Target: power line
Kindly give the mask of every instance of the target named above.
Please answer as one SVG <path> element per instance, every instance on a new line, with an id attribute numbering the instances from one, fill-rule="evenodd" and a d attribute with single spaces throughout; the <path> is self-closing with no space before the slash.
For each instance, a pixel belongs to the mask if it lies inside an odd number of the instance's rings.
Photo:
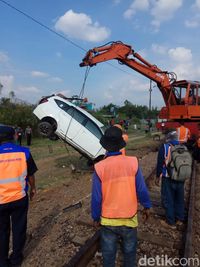
<path id="1" fill-rule="evenodd" d="M 57 32 L 44 24 L 38 20 L 34 18 L 30 15 L 24 12 L 12 5 L 6 1 L 4 0 L 0 0 L 0 2 L 1 2 L 22 15 L 36 23 L 47 30 L 55 34 L 59 37 L 70 43 L 80 49 L 86 52 L 88 51 L 76 43 L 72 41 L 68 38 L 67 38 L 63 35 Z M 115 66 L 108 62 L 104 62 L 106 63 L 114 68 L 115 68 L 127 74 L 133 76 L 130 73 L 116 66 Z"/>
<path id="2" fill-rule="evenodd" d="M 111 64 L 112 63 L 106 62 L 104 63 L 106 63 L 114 68 L 119 70 L 127 74 L 132 76 L 132 74 L 116 66 Z"/>
<path id="3" fill-rule="evenodd" d="M 23 15 L 29 19 L 33 21 L 41 26 L 47 30 L 55 34 L 61 38 L 67 41 L 78 48 L 82 50 L 87 51 L 79 45 L 67 38 L 61 34 L 53 30 L 41 22 L 24 12 L 15 7 L 7 2 L 3 0 L 0 0 L 3 3 L 13 9 L 19 13 Z"/>

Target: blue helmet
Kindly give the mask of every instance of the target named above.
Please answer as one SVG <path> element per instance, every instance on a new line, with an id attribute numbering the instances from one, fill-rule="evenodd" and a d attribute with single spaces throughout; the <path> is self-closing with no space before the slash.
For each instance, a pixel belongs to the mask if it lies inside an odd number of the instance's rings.
<path id="1" fill-rule="evenodd" d="M 13 127 L 5 125 L 0 124 L 0 141 L 12 140 L 14 139 L 15 131 Z"/>

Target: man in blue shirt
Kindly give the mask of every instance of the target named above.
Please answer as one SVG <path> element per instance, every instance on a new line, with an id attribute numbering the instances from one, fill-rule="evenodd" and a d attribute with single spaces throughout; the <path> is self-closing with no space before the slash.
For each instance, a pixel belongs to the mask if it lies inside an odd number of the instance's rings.
<path id="1" fill-rule="evenodd" d="M 115 126 L 113 126 L 106 130 L 100 141 L 101 144 L 107 151 L 105 159 L 95 164 L 95 170 L 93 175 L 91 209 L 92 216 L 95 225 L 101 224 L 101 249 L 103 257 L 103 267 L 114 267 L 117 249 L 117 242 L 120 237 L 122 247 L 124 264 L 123 266 L 130 267 L 134 267 L 136 259 L 137 235 L 137 229 L 138 223 L 137 212 L 138 200 L 144 208 L 143 211 L 143 217 L 146 221 L 149 216 L 149 211 L 151 204 L 148 193 L 140 167 L 138 165 L 138 161 L 136 157 L 131 157 L 123 155 L 120 151 L 126 144 L 122 136 L 122 130 Z"/>
<path id="2" fill-rule="evenodd" d="M 28 203 L 28 186 L 30 186 L 30 199 L 32 200 L 36 192 L 34 173 L 37 171 L 37 167 L 28 148 L 14 144 L 15 129 L 9 126 L 0 125 L 0 267 L 15 266 L 20 266 L 23 260 L 23 249 L 25 244 L 26 238 Z M 12 224 L 12 252 L 9 258 L 9 246 L 11 225 Z"/>
<path id="3" fill-rule="evenodd" d="M 158 187 L 161 179 L 161 199 L 162 205 L 165 210 L 166 217 L 166 221 L 161 220 L 161 224 L 166 227 L 170 227 L 172 229 L 176 229 L 176 224 L 181 225 L 184 220 L 184 182 L 177 181 L 172 179 L 171 178 L 167 170 L 167 163 L 169 156 L 170 150 L 170 146 L 179 145 L 178 137 L 176 131 L 172 131 L 167 134 L 165 143 L 161 145 L 158 153 L 157 160 L 157 177 L 155 182 Z"/>

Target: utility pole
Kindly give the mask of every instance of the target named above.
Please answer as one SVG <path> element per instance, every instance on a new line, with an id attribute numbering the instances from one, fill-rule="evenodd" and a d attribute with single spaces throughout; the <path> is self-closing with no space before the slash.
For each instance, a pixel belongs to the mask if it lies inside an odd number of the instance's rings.
<path id="1" fill-rule="evenodd" d="M 3 85 L 1 83 L 0 81 L 0 95 L 3 87 Z"/>
<path id="2" fill-rule="evenodd" d="M 151 100 L 152 86 L 152 80 L 150 80 L 150 84 L 149 93 L 149 109 L 151 112 Z"/>

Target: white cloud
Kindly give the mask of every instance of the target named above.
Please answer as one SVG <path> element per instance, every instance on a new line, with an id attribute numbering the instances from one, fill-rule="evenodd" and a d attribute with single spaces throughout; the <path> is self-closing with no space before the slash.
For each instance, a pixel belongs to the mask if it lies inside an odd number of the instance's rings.
<path id="1" fill-rule="evenodd" d="M 0 63 L 4 63 L 9 61 L 9 57 L 8 57 L 7 53 L 0 51 Z"/>
<path id="2" fill-rule="evenodd" d="M 48 79 L 48 81 L 53 82 L 59 82 L 59 83 L 63 81 L 64 80 L 58 77 L 52 77 Z"/>
<path id="3" fill-rule="evenodd" d="M 158 30 L 162 22 L 166 21 L 171 19 L 176 11 L 182 6 L 183 2 L 183 0 L 134 0 L 130 6 L 124 13 L 124 17 L 128 19 L 129 19 L 135 15 L 137 11 L 147 11 L 149 10 L 153 18 L 151 22 L 151 23 L 155 28 L 155 30 Z"/>
<path id="4" fill-rule="evenodd" d="M 119 3 L 123 0 L 113 0 L 113 3 L 116 5 L 121 4 Z"/>
<path id="5" fill-rule="evenodd" d="M 169 62 L 172 67 L 171 71 L 175 72 L 177 76 L 177 80 L 185 79 L 192 80 L 199 80 L 200 72 L 200 68 L 198 65 L 198 60 L 196 65 L 195 60 L 195 58 L 193 59 L 192 51 L 189 49 L 182 47 L 176 47 L 178 48 L 173 48 L 168 50 L 169 60 Z"/>
<path id="6" fill-rule="evenodd" d="M 32 71 L 31 74 L 31 76 L 36 77 L 43 78 L 47 78 L 48 76 L 48 81 L 53 82 L 62 82 L 63 80 L 61 78 L 57 77 L 49 77 L 51 76 L 47 73 L 39 71 Z"/>
<path id="7" fill-rule="evenodd" d="M 13 91 L 14 80 L 14 76 L 12 75 L 3 75 L 1 76 L 0 77 L 0 81 L 3 86 L 2 90 L 2 94 L 3 96 L 7 95 L 10 91 Z"/>
<path id="8" fill-rule="evenodd" d="M 128 100 L 134 104 L 143 105 L 148 105 L 148 96 L 149 96 L 148 92 L 149 86 L 149 82 L 143 80 L 143 77 L 140 79 L 136 77 L 136 78 L 127 79 L 127 76 L 123 78 L 121 77 L 113 82 L 108 86 L 107 85 L 104 87 L 108 88 L 103 92 L 104 103 L 109 103 L 111 102 L 117 105 L 123 105 L 124 101 Z"/>
<path id="9" fill-rule="evenodd" d="M 17 88 L 17 92 L 25 94 L 33 93 L 37 93 L 41 92 L 40 89 L 36 88 L 38 87 L 32 86 L 20 86 Z"/>
<path id="10" fill-rule="evenodd" d="M 19 85 L 15 91 L 16 97 L 20 99 L 29 103 L 36 103 L 41 97 L 43 95 L 41 90 L 38 87 L 34 86 Z"/>
<path id="11" fill-rule="evenodd" d="M 49 77 L 49 74 L 47 73 L 42 72 L 38 71 L 31 71 L 31 76 L 36 77 L 41 77 L 42 78 Z"/>
<path id="12" fill-rule="evenodd" d="M 67 89 L 62 89 L 58 90 L 58 88 L 56 91 L 52 91 L 51 94 L 58 94 L 59 93 L 65 96 L 66 97 L 71 97 L 72 95 L 71 90 Z"/>
<path id="13" fill-rule="evenodd" d="M 167 50 L 167 47 L 157 44 L 153 43 L 155 44 L 152 44 L 151 48 L 154 53 L 161 54 L 163 55 L 166 54 Z"/>
<path id="14" fill-rule="evenodd" d="M 171 19 L 176 11 L 182 6 L 183 2 L 183 0 L 162 0 L 158 0 L 160 1 L 155 1 L 151 10 L 151 13 L 154 18 L 152 21 L 152 25 L 156 27 L 157 28 L 159 28 L 161 23 L 163 22 Z"/>
<path id="15" fill-rule="evenodd" d="M 174 61 L 183 63 L 181 62 L 190 62 L 192 59 L 192 54 L 191 50 L 183 47 L 178 47 L 176 48 L 171 49 L 168 51 L 169 57 Z"/>
<path id="16" fill-rule="evenodd" d="M 83 40 L 94 42 L 98 42 L 102 41 L 106 39 L 110 36 L 110 31 L 108 28 L 100 26 L 98 22 L 92 22 L 92 19 L 87 15 L 83 13 L 76 13 L 72 10 L 69 10 L 62 16 L 58 19 L 55 25 L 55 29 L 61 32 L 70 37 Z"/>
<path id="17" fill-rule="evenodd" d="M 200 14 L 195 14 L 193 17 L 185 21 L 185 26 L 189 28 L 196 28 L 200 26 Z"/>
<path id="18" fill-rule="evenodd" d="M 195 7 L 199 9 L 200 9 L 200 0 L 196 0 L 194 6 Z"/>
<path id="19" fill-rule="evenodd" d="M 192 64 L 191 63 L 185 64 L 180 64 L 180 63 L 174 67 L 173 71 L 175 72 L 177 76 L 177 80 L 188 79 L 192 80 L 193 78 L 193 74 L 191 77 L 191 71 L 190 71 L 192 67 Z"/>
<path id="20" fill-rule="evenodd" d="M 200 0 L 196 0 L 194 5 L 192 5 L 193 14 L 189 16 L 189 19 L 185 20 L 185 26 L 189 28 L 196 28 L 200 26 L 200 13 L 199 15 L 200 9 Z"/>
<path id="21" fill-rule="evenodd" d="M 149 6 L 149 0 L 134 0 L 130 6 L 124 13 L 124 17 L 128 19 L 129 19 L 135 14 L 137 10 L 141 11 L 145 11 L 148 10 Z"/>

